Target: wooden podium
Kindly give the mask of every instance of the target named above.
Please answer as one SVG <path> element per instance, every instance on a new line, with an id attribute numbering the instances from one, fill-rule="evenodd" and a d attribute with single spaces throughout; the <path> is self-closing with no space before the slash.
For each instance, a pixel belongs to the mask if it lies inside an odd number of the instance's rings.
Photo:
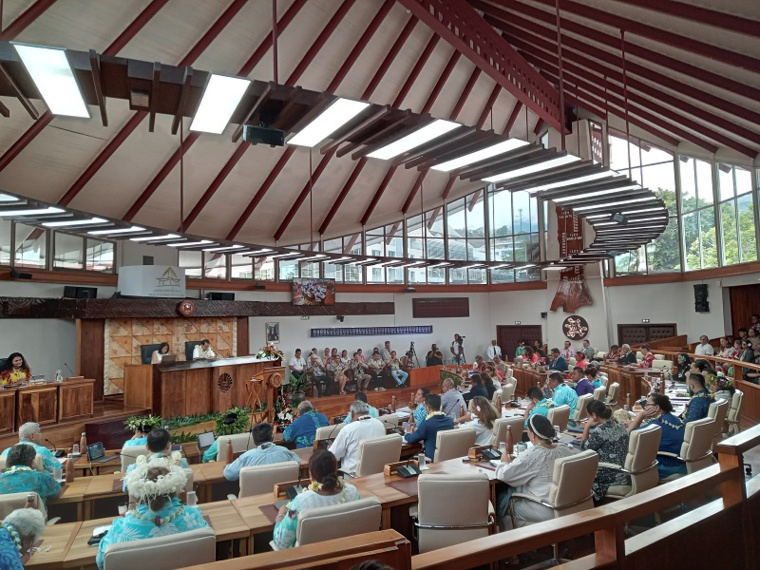
<path id="1" fill-rule="evenodd" d="M 268 383 L 273 372 L 284 376 L 284 369 L 279 366 L 279 361 L 262 360 L 249 356 L 205 361 L 182 362 L 166 365 L 125 365 L 125 406 L 151 408 L 153 413 L 165 418 L 225 411 L 234 406 L 246 406 L 249 396 L 245 386 L 251 377 L 263 374 L 264 379 L 261 391 L 269 408 L 273 405 L 276 388 Z"/>

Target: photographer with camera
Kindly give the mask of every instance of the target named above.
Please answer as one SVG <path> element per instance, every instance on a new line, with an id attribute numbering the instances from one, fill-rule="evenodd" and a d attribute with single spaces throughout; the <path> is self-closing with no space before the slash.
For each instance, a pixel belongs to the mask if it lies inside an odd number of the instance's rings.
<path id="1" fill-rule="evenodd" d="M 461 364 L 465 363 L 465 356 L 463 346 L 463 342 L 466 337 L 461 336 L 455 332 L 454 336 L 454 340 L 451 345 L 450 350 L 453 356 L 453 364 Z"/>
<path id="2" fill-rule="evenodd" d="M 438 348 L 436 344 L 432 344 L 431 349 L 426 356 L 426 366 L 434 366 L 443 364 L 443 355 L 439 348 Z"/>

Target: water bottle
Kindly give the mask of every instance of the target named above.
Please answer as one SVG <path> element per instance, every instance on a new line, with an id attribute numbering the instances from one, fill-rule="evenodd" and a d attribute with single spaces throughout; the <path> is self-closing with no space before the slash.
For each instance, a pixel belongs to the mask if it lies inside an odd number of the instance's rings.
<path id="1" fill-rule="evenodd" d="M 186 505 L 189 507 L 195 507 L 197 504 L 197 496 L 195 491 L 188 491 L 186 494 Z"/>
<path id="2" fill-rule="evenodd" d="M 26 497 L 26 502 L 25 507 L 27 508 L 31 508 L 35 509 L 37 508 L 36 503 L 36 497 L 35 493 L 28 493 Z"/>
<path id="3" fill-rule="evenodd" d="M 55 383 L 63 383 L 63 378 L 62 371 L 60 370 L 56 370 L 55 375 Z"/>
<path id="4" fill-rule="evenodd" d="M 424 453 L 420 453 L 419 455 L 418 453 L 418 461 L 419 469 L 422 470 L 426 469 L 426 457 Z"/>

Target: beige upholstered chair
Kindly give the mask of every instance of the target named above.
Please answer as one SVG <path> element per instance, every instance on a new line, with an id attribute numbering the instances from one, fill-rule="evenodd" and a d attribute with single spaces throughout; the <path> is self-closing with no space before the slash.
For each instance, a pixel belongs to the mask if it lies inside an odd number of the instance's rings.
<path id="1" fill-rule="evenodd" d="M 552 483 L 549 498 L 545 501 L 532 495 L 520 493 L 514 493 L 510 499 L 510 512 L 512 512 L 512 504 L 517 501 L 526 500 L 542 505 L 551 511 L 555 518 L 593 508 L 593 496 L 592 489 L 599 463 L 599 456 L 595 451 L 587 450 L 571 456 L 557 459 L 554 464 Z M 513 526 L 516 526 L 516 522 L 513 515 Z"/>
<path id="2" fill-rule="evenodd" d="M 475 445 L 476 432 L 473 428 L 467 427 L 457 429 L 438 431 L 436 439 L 436 449 L 434 457 L 434 462 L 438 462 L 467 456 L 469 448 Z"/>
<path id="3" fill-rule="evenodd" d="M 555 407 L 548 410 L 547 417 L 553 426 L 559 426 L 561 431 L 566 431 L 570 416 L 570 407 L 566 405 Z"/>
<path id="4" fill-rule="evenodd" d="M 630 432 L 628 450 L 623 467 L 605 462 L 599 462 L 599 468 L 605 467 L 620 472 L 629 474 L 631 478 L 631 485 L 616 485 L 608 487 L 605 498 L 618 499 L 629 497 L 657 486 L 659 482 L 659 476 L 657 468 L 658 463 L 656 459 L 663 430 L 657 425 L 653 423 L 645 427 Z"/>
<path id="5" fill-rule="evenodd" d="M 373 474 L 383 472 L 385 464 L 399 461 L 403 442 L 402 436 L 395 433 L 378 438 L 374 438 L 365 440 L 360 443 L 359 458 L 356 470 L 356 477 L 362 477 Z"/>
<path id="6" fill-rule="evenodd" d="M 730 406 L 730 402 L 727 400 L 722 400 L 720 401 L 716 401 L 711 404 L 708 409 L 708 417 L 713 419 L 716 422 L 714 427 L 715 431 L 713 438 L 713 445 L 716 445 L 722 438 L 726 420 Z"/>
<path id="7" fill-rule="evenodd" d="M 492 402 L 495 406 L 496 404 L 497 400 L 500 396 L 502 398 L 502 402 L 504 401 L 503 398 L 503 389 L 498 389 L 496 390 L 495 390 L 492 396 Z"/>
<path id="8" fill-rule="evenodd" d="M 13 511 L 25 507 L 27 496 L 31 493 L 24 491 L 26 492 L 12 493 L 4 494 L 0 495 L 0 522 Z M 41 511 L 46 520 L 47 518 L 47 512 L 44 503 L 36 492 L 34 492 L 36 508 Z"/>
<path id="9" fill-rule="evenodd" d="M 502 402 L 508 402 L 513 400 L 516 388 L 516 384 L 512 382 L 507 382 L 502 389 Z"/>
<path id="10" fill-rule="evenodd" d="M 501 443 L 506 441 L 507 430 L 511 428 L 513 440 L 515 444 L 521 442 L 524 429 L 525 418 L 520 416 L 508 418 L 497 418 L 493 427 L 493 436 L 491 441 L 491 445 L 496 447 Z"/>
<path id="11" fill-rule="evenodd" d="M 708 417 L 686 424 L 683 444 L 678 455 L 669 452 L 659 451 L 657 456 L 664 456 L 675 457 L 685 462 L 687 469 L 687 473 L 691 474 L 712 464 L 712 452 L 711 448 L 715 431 L 715 420 Z M 674 474 L 662 480 L 669 481 L 679 478 L 681 474 Z"/>
<path id="12" fill-rule="evenodd" d="M 572 419 L 576 424 L 580 423 L 584 419 L 588 418 L 587 411 L 587 407 L 589 402 L 594 398 L 594 394 L 585 394 L 579 397 L 576 406 Z"/>
<path id="13" fill-rule="evenodd" d="M 385 424 L 386 429 L 393 429 L 398 428 L 399 422 L 400 424 L 400 419 L 398 415 L 394 414 L 386 414 L 388 415 L 383 415 L 377 418 Z"/>
<path id="14" fill-rule="evenodd" d="M 637 351 L 636 354 L 636 358 L 638 362 L 642 361 L 644 357 L 643 353 L 641 351 Z"/>
<path id="15" fill-rule="evenodd" d="M 421 474 L 418 480 L 418 506 L 410 510 L 417 533 L 419 552 L 423 553 L 454 544 L 463 543 L 486 536 L 494 531 L 494 518 L 492 506 L 489 501 L 490 491 L 488 476 L 484 473 L 475 473 L 460 475 L 436 474 Z"/>
<path id="16" fill-rule="evenodd" d="M 592 399 L 595 400 L 602 401 L 600 402 L 605 402 L 606 395 L 607 391 L 606 387 L 602 386 L 600 386 L 594 390 Z"/>
<path id="17" fill-rule="evenodd" d="M 665 358 L 664 354 L 655 353 L 654 356 L 655 360 L 664 360 Z M 671 361 L 671 365 L 672 367 L 672 363 Z"/>
<path id="18" fill-rule="evenodd" d="M 217 461 L 222 462 L 226 462 L 227 448 L 227 442 L 228 440 L 232 442 L 233 452 L 235 454 L 247 451 L 255 447 L 252 434 L 248 432 L 224 436 L 220 436 L 218 439 L 218 448 Z"/>
<path id="19" fill-rule="evenodd" d="M 214 531 L 210 526 L 205 528 L 154 538 L 111 544 L 106 550 L 104 556 L 104 570 L 133 570 L 137 568 L 149 568 L 153 570 L 172 570 L 215 561 L 216 555 L 216 537 Z"/>
<path id="20" fill-rule="evenodd" d="M 574 357 L 570 357 L 567 361 L 568 369 L 572 369 L 577 363 L 577 359 Z"/>
<path id="21" fill-rule="evenodd" d="M 606 373 L 600 373 L 598 377 L 601 383 L 605 388 L 609 388 L 609 378 Z"/>
<path id="22" fill-rule="evenodd" d="M 272 493 L 276 483 L 299 480 L 300 463 L 293 461 L 243 467 L 240 471 L 239 486 L 240 484 L 239 498 L 268 493 Z"/>
<path id="23" fill-rule="evenodd" d="M 41 455 L 37 454 L 32 464 L 33 468 L 38 471 L 44 471 L 44 466 L 43 468 L 44 463 Z M 0 470 L 6 469 L 7 454 L 6 456 L 0 456 Z"/>
<path id="24" fill-rule="evenodd" d="M 597 351 L 594 357 L 596 359 L 604 359 L 604 358 L 606 354 L 604 351 Z"/>
<path id="25" fill-rule="evenodd" d="M 341 423 L 334 425 L 321 427 L 317 428 L 315 439 L 315 443 L 322 441 L 328 440 L 332 440 L 336 438 L 340 430 L 348 424 Z"/>
<path id="26" fill-rule="evenodd" d="M 656 356 L 652 363 L 652 370 L 663 371 L 668 370 L 672 371 L 673 365 L 672 361 L 669 360 L 659 359 Z"/>
<path id="27" fill-rule="evenodd" d="M 299 513 L 296 537 L 296 546 L 371 532 L 379 530 L 381 526 L 381 516 L 382 508 L 378 498 L 373 497 L 322 508 L 305 509 Z"/>
<path id="28" fill-rule="evenodd" d="M 731 400 L 726 420 L 727 426 L 727 436 L 734 435 L 740 431 L 739 420 L 739 414 L 741 410 L 743 399 L 743 392 L 736 390 Z"/>
<path id="29" fill-rule="evenodd" d="M 609 386 L 606 401 L 607 405 L 612 406 L 616 406 L 618 402 L 617 401 L 617 395 L 620 387 L 619 383 L 615 382 Z"/>
<path id="30" fill-rule="evenodd" d="M 504 381 L 507 382 L 513 378 L 513 369 L 511 366 L 507 366 L 506 371 L 504 374 Z"/>
<path id="31" fill-rule="evenodd" d="M 126 473 L 128 467 L 136 462 L 136 458 L 141 455 L 148 456 L 149 451 L 146 445 L 140 445 L 139 446 L 123 447 L 120 453 L 121 471 L 122 473 Z"/>

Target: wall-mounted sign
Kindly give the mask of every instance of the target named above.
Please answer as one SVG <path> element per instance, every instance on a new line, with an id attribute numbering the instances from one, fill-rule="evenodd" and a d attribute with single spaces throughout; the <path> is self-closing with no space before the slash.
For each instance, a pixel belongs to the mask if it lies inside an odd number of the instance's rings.
<path id="1" fill-rule="evenodd" d="M 126 266 L 119 269 L 117 289 L 122 296 L 133 297 L 178 298 L 186 297 L 185 276 L 184 269 L 174 266 L 163 266 L 153 265 L 151 266 Z"/>
<path id="2" fill-rule="evenodd" d="M 550 308 L 551 312 L 556 312 L 561 305 L 565 313 L 573 313 L 583 306 L 592 305 L 593 301 L 584 276 L 584 269 L 582 265 L 575 265 L 561 271 L 558 288 Z M 557 206 L 556 210 L 558 223 L 558 235 L 560 259 L 564 259 L 583 250 L 583 222 L 571 209 Z"/>
<path id="3" fill-rule="evenodd" d="M 563 332 L 568 339 L 573 340 L 580 340 L 586 337 L 589 331 L 589 327 L 586 319 L 578 315 L 570 315 L 563 321 L 562 328 Z"/>
<path id="4" fill-rule="evenodd" d="M 314 338 L 325 337 L 357 336 L 392 335 L 431 334 L 434 329 L 430 324 L 423 326 L 406 326 L 384 327 L 365 327 L 343 328 L 312 328 L 309 335 Z"/>

